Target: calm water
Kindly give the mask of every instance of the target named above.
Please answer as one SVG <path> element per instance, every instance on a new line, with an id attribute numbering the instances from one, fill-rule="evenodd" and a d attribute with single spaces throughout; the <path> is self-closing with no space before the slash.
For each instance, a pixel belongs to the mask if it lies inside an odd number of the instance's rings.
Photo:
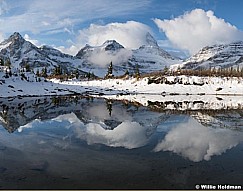
<path id="1" fill-rule="evenodd" d="M 126 102 L 76 97 L 43 97 L 41 98 L 18 98 L 0 99 L 0 189 L 194 189 L 196 184 L 218 184 L 243 185 L 243 110 L 239 109 L 215 110 L 210 109 L 181 111 L 173 110 L 164 110 L 161 103 L 154 104 L 146 108 L 139 105 Z"/>

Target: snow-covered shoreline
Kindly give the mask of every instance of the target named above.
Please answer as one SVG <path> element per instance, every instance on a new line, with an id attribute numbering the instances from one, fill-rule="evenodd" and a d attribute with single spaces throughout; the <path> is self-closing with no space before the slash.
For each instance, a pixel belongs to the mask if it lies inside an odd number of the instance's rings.
<path id="1" fill-rule="evenodd" d="M 191 95 L 203 97 L 203 95 L 214 95 L 243 96 L 243 79 L 234 77 L 229 78 L 209 77 L 183 76 L 167 76 L 166 80 L 170 82 L 177 82 L 171 84 L 161 83 L 157 84 L 153 83 L 148 84 L 149 80 L 148 77 L 140 79 L 133 78 L 125 79 L 112 79 L 100 80 L 84 81 L 74 80 L 62 81 L 58 79 L 51 79 L 47 81 L 42 80 L 41 82 L 21 80 L 17 78 L 10 78 L 0 81 L 0 97 L 30 96 L 63 95 L 77 94 L 86 95 L 93 95 L 98 96 L 111 95 L 115 98 L 120 95 L 133 95 L 137 94 L 158 95 L 162 98 L 165 97 L 178 95 L 187 97 Z M 194 85 L 199 84 L 201 85 Z"/>
<path id="2" fill-rule="evenodd" d="M 133 78 L 127 79 L 110 79 L 104 80 L 82 81 L 65 81 L 61 82 L 60 80 L 52 79 L 51 81 L 56 84 L 69 85 L 73 86 L 75 90 L 79 86 L 88 88 L 92 87 L 106 94 L 115 94 L 120 92 L 136 94 L 150 94 L 181 95 L 188 95 L 186 94 L 195 95 L 243 95 L 243 79 L 234 77 L 229 78 L 209 77 L 185 76 L 167 76 L 166 78 L 169 82 L 180 81 L 182 83 L 168 84 L 156 84 L 154 83 L 148 84 L 149 79 L 148 77 L 140 79 Z M 194 85 L 202 83 L 204 85 Z"/>

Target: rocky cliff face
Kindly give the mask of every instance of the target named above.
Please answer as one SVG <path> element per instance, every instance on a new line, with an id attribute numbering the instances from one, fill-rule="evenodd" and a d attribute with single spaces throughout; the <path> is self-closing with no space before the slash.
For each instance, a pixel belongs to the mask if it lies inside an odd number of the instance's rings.
<path id="1" fill-rule="evenodd" d="M 1 43 L 0 44 L 0 55 L 4 60 L 9 59 L 12 65 L 13 66 L 17 68 L 24 67 L 24 65 L 28 63 L 29 64 L 33 67 L 43 67 L 47 67 L 52 65 L 51 61 L 46 58 L 41 52 L 38 48 L 31 43 L 25 40 L 20 34 L 16 32 L 12 35 L 6 40 Z"/>

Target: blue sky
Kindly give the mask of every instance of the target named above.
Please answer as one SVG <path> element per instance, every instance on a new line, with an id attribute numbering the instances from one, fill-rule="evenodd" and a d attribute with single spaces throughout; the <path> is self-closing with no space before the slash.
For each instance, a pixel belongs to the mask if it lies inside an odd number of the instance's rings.
<path id="1" fill-rule="evenodd" d="M 226 43 L 232 41 L 243 39 L 243 16 L 242 14 L 243 0 L 40 0 L 0 0 L 0 39 L 1 41 L 16 31 L 19 32 L 28 40 L 39 46 L 43 44 L 51 45 L 67 53 L 74 54 L 83 46 L 87 43 L 94 45 L 100 44 L 108 38 L 116 40 L 128 48 L 136 48 L 144 43 L 144 37 L 147 32 L 153 33 L 152 34 L 162 47 L 177 49 L 193 54 L 204 46 L 216 43 Z"/>

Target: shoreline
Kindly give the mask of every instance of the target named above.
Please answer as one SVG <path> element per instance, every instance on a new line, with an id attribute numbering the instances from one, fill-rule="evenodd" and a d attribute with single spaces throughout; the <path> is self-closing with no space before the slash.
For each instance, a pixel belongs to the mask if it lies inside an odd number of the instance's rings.
<path id="1" fill-rule="evenodd" d="M 1 84 L 0 97 L 25 97 L 52 96 L 71 95 L 100 96 L 115 95 L 119 96 L 124 95 L 134 95 L 138 94 L 145 95 L 160 95 L 161 97 L 174 96 L 204 96 L 208 95 L 217 96 L 243 96 L 243 79 L 234 77 L 230 78 L 207 77 L 187 76 L 168 76 L 167 79 L 171 84 L 161 83 L 148 83 L 149 79 L 148 77 L 140 79 L 133 78 L 125 79 L 109 79 L 103 80 L 79 81 L 74 79 L 66 81 L 62 81 L 58 79 L 51 79 L 45 82 L 29 82 L 17 79 L 7 79 L 6 82 Z M 181 82 L 177 82 L 179 78 Z M 201 85 L 197 85 L 200 81 Z"/>

